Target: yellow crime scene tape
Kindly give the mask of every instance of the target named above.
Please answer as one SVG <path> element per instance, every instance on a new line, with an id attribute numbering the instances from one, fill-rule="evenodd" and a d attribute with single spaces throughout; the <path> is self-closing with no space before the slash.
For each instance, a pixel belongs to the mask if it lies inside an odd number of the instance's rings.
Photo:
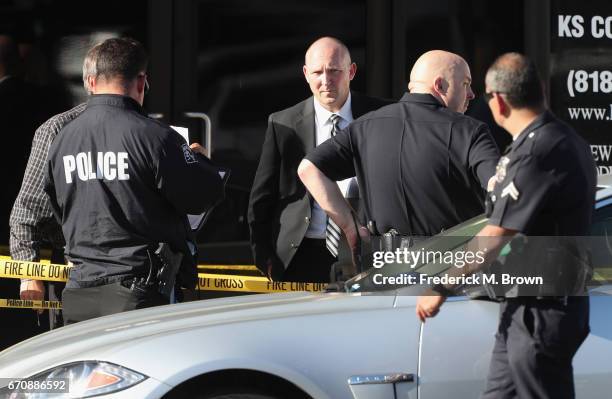
<path id="1" fill-rule="evenodd" d="M 201 291 L 261 293 L 294 292 L 298 291 L 315 292 L 323 291 L 327 285 L 323 283 L 277 282 L 271 282 L 266 277 L 260 276 L 212 273 L 198 273 L 198 282 L 197 289 Z M 6 256 L 0 256 L 0 278 L 24 278 L 38 280 L 60 282 L 67 281 L 71 266 L 60 264 L 53 264 L 48 261 L 35 262 L 14 260 Z M 61 308 L 60 302 L 51 301 L 34 301 L 11 299 L 0 299 L 0 307 L 19 308 L 54 309 Z M 198 270 L 215 270 L 223 272 L 232 271 L 240 271 L 253 272 L 258 271 L 254 265 L 198 265 Z"/>
<path id="2" fill-rule="evenodd" d="M 70 266 L 59 264 L 52 264 L 48 262 L 34 262 L 14 260 L 8 257 L 2 256 L 0 259 L 0 278 L 24 278 L 48 281 L 59 281 L 57 282 L 67 281 Z"/>
<path id="3" fill-rule="evenodd" d="M 240 292 L 263 293 L 304 291 L 309 292 L 318 292 L 324 290 L 328 284 L 324 283 L 283 282 L 273 282 L 264 277 L 215 274 L 205 273 L 199 273 L 198 289 L 202 291 L 217 291 Z"/>
<path id="4" fill-rule="evenodd" d="M 62 307 L 60 301 L 52 301 L 32 300 L 10 299 L 0 299 L 0 308 L 14 308 L 37 309 L 61 309 Z"/>

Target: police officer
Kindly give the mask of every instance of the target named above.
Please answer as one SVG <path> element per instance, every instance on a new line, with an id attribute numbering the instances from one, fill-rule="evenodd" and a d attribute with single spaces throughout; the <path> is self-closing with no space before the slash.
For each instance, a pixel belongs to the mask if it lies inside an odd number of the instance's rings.
<path id="1" fill-rule="evenodd" d="M 500 56 L 489 69 L 486 76 L 486 96 L 496 122 L 513 136 L 514 140 L 508 152 L 499 161 L 492 198 L 493 204 L 488 223 L 477 236 L 488 244 L 487 262 L 470 270 L 477 270 L 496 257 L 500 249 L 511 237 L 520 232 L 537 244 L 541 242 L 536 236 L 546 237 L 545 246 L 524 251 L 531 256 L 521 259 L 528 267 L 546 269 L 548 274 L 563 275 L 558 270 L 568 256 L 557 257 L 547 262 L 536 254 L 570 254 L 577 248 L 564 248 L 572 243 L 571 237 L 587 235 L 595 199 L 596 169 L 588 144 L 569 126 L 561 122 L 546 109 L 542 86 L 534 64 L 524 56 L 514 52 Z M 572 358 L 588 334 L 589 302 L 585 292 L 585 282 L 583 278 L 572 283 L 579 285 L 574 291 L 568 291 L 563 283 L 550 295 L 542 295 L 532 292 L 530 296 L 509 297 L 501 305 L 500 319 L 486 388 L 483 398 L 574 398 Z M 435 315 L 446 296 L 430 292 L 418 299 L 416 313 L 421 320 Z M 581 276 L 584 263 L 577 257 L 573 259 L 574 276 Z M 443 294 L 449 294 L 450 286 L 437 286 L 436 290 Z M 522 265 L 512 264 L 508 269 Z"/>
<path id="2" fill-rule="evenodd" d="M 169 302 L 169 298 L 159 293 L 156 276 L 164 261 L 153 252 L 163 242 L 173 253 L 183 255 L 176 284 L 193 289 L 196 279 L 194 251 L 188 243 L 191 239 L 185 214 L 202 212 L 223 197 L 223 184 L 217 170 L 203 154 L 204 149 L 196 144 L 192 150 L 179 134 L 163 124 L 148 118 L 142 107 L 147 81 L 147 56 L 141 44 L 129 38 L 112 38 L 99 45 L 95 76 L 88 77 L 93 94 L 82 114 L 64 127 L 51 146 L 48 159 L 45 190 L 49 195 L 54 212 L 61 224 L 66 243 L 65 252 L 67 258 L 73 265 L 63 296 L 64 321 L 68 324 L 95 317 Z"/>
<path id="3" fill-rule="evenodd" d="M 444 51 L 434 50 L 423 54 L 413 66 L 410 76 L 409 91 L 397 103 L 379 109 L 355 121 L 339 134 L 307 155 L 300 165 L 298 172 L 305 185 L 319 204 L 345 232 L 350 247 L 356 249 L 357 237 L 349 207 L 331 182 L 357 175 L 366 214 L 374 234 L 382 234 L 394 229 L 399 235 L 414 236 L 430 236 L 482 212 L 485 189 L 494 172 L 499 153 L 486 125 L 462 114 L 474 95 L 470 87 L 471 77 L 468 65 L 460 56 Z"/>

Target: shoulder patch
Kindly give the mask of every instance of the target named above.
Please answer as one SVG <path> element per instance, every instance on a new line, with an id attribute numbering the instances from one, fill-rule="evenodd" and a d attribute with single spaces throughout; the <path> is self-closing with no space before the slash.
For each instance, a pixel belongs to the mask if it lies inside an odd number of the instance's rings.
<path id="1" fill-rule="evenodd" d="M 496 183 L 502 183 L 506 176 L 506 170 L 510 160 L 507 156 L 502 156 L 498 162 L 497 166 L 496 167 L 496 172 L 495 177 Z"/>
<path id="2" fill-rule="evenodd" d="M 195 156 L 192 151 L 189 147 L 189 145 L 185 143 L 181 145 L 183 152 L 184 157 L 187 164 L 196 163 L 198 162 Z"/>

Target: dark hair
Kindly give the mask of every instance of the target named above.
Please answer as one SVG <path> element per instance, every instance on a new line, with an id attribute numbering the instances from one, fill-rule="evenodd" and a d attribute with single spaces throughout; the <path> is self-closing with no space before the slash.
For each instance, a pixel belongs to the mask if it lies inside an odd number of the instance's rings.
<path id="1" fill-rule="evenodd" d="M 106 40 L 99 45 L 96 66 L 96 76 L 109 80 L 119 79 L 126 85 L 133 80 L 140 74 L 146 71 L 148 62 L 148 58 L 143 46 L 136 40 L 129 38 L 112 38 Z"/>
<path id="2" fill-rule="evenodd" d="M 534 63 L 527 57 L 518 53 L 506 53 L 497 58 L 488 70 L 486 76 L 486 86 L 490 92 L 497 92 L 505 95 L 508 103 L 515 108 L 538 108 L 544 106 L 544 96 L 542 83 Z"/>

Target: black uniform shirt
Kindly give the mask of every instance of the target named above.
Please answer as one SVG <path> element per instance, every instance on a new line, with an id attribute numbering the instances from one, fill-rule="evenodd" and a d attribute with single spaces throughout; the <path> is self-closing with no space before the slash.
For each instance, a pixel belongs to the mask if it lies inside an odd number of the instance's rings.
<path id="1" fill-rule="evenodd" d="M 112 281 L 119 276 L 148 274 L 148 261 L 147 248 L 166 241 L 176 250 L 187 253 L 186 242 L 189 233 L 186 227 L 186 213 L 201 213 L 223 196 L 223 185 L 215 167 L 206 158 L 192 152 L 180 135 L 169 127 L 147 117 L 138 103 L 131 98 L 118 95 L 95 95 L 90 98 L 84 113 L 64 127 L 51 146 L 48 157 L 46 190 L 50 197 L 54 212 L 60 221 L 66 242 L 66 255 L 75 265 L 70 276 L 71 283 L 81 286 L 96 285 Z"/>
<path id="2" fill-rule="evenodd" d="M 489 179 L 494 173 L 499 153 L 487 126 L 483 123 L 448 109 L 429 94 L 410 94 L 406 93 L 399 102 L 369 113 L 355 121 L 339 134 L 318 147 L 306 157 L 332 180 L 340 180 L 356 175 L 368 219 L 375 221 L 379 233 L 384 233 L 393 228 L 403 235 L 434 235 L 482 212 L 484 193 Z"/>
<path id="3" fill-rule="evenodd" d="M 596 185 L 596 167 L 588 145 L 572 128 L 560 121 L 549 112 L 544 112 L 522 131 L 499 162 L 496 174 L 496 183 L 492 198 L 494 205 L 489 224 L 519 231 L 527 235 L 538 236 L 579 236 L 588 234 L 594 205 Z"/>

